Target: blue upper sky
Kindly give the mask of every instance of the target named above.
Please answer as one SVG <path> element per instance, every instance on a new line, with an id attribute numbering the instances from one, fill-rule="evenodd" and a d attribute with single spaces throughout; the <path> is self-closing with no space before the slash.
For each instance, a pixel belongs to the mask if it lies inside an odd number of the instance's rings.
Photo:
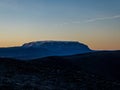
<path id="1" fill-rule="evenodd" d="M 0 0 L 0 45 L 1 47 L 6 46 L 11 46 L 20 45 L 25 42 L 41 40 L 74 40 L 86 43 L 87 44 L 92 48 L 95 49 L 120 49 L 120 0 Z"/>

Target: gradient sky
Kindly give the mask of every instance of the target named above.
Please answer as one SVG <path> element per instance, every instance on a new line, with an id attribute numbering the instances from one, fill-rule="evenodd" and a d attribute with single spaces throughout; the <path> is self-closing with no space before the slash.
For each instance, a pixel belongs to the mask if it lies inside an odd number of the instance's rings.
<path id="1" fill-rule="evenodd" d="M 0 47 L 17 46 L 21 45 L 26 42 L 36 41 L 43 40 L 70 40 L 79 41 L 89 45 L 90 48 L 95 49 L 120 49 L 120 0 L 0 0 Z"/>

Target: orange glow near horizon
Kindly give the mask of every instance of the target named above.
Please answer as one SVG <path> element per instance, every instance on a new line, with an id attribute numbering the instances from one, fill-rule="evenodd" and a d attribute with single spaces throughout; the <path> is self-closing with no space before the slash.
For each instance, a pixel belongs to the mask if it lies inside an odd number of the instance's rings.
<path id="1" fill-rule="evenodd" d="M 120 50 L 120 0 L 109 0 L 109 2 L 106 0 L 0 0 L 0 47 L 7 47 L 20 46 L 25 43 L 31 42 L 32 41 L 57 40 L 74 41 L 78 41 L 83 43 L 87 45 L 92 49 L 97 50 Z M 107 7 L 103 7 L 103 5 L 105 6 Z"/>

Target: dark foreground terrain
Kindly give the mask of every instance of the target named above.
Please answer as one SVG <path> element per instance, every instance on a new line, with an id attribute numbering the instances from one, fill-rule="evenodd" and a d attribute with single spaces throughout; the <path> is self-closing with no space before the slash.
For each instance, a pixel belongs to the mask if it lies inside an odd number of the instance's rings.
<path id="1" fill-rule="evenodd" d="M 120 90 L 120 51 L 103 51 L 99 52 L 95 52 L 84 54 L 70 56 L 58 57 L 56 56 L 52 57 L 48 57 L 40 59 L 24 61 L 12 59 L 4 58 L 0 58 L 0 90 Z"/>

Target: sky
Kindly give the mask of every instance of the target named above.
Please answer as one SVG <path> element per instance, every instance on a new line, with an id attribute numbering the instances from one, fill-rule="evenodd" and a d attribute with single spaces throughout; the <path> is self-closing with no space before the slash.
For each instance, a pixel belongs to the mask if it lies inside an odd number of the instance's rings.
<path id="1" fill-rule="evenodd" d="M 0 0 L 0 47 L 4 47 L 19 46 L 23 44 L 24 43 L 34 41 L 53 40 L 78 41 L 86 44 L 92 49 L 97 49 L 104 50 L 102 49 L 109 50 L 114 50 L 119 49 L 120 51 L 120 0 Z"/>

